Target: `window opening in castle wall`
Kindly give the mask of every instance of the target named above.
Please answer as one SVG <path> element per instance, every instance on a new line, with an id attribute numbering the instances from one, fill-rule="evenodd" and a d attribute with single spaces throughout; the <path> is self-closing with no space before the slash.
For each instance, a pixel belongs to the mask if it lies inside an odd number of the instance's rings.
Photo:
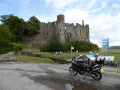
<path id="1" fill-rule="evenodd" d="M 69 32 L 69 38 L 71 38 L 71 34 Z"/>
<path id="2" fill-rule="evenodd" d="M 65 28 L 66 30 L 66 27 Z"/>
<path id="3" fill-rule="evenodd" d="M 88 38 L 88 33 L 86 31 L 86 38 Z"/>
<path id="4" fill-rule="evenodd" d="M 77 37 L 77 33 L 75 31 L 76 39 Z"/>
<path id="5" fill-rule="evenodd" d="M 81 38 L 83 38 L 81 30 L 80 29 L 80 34 Z"/>

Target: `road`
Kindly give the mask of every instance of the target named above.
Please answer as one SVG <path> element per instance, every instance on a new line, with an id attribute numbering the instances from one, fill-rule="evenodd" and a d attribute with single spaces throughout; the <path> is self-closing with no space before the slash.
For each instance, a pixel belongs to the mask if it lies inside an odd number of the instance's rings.
<path id="1" fill-rule="evenodd" d="M 25 63 L 16 63 L 10 62 L 12 63 L 0 63 L 0 90 L 120 90 L 120 73 L 117 73 L 117 72 L 116 68 L 109 68 L 105 67 L 103 68 L 104 70 L 103 77 L 100 81 L 96 81 L 94 80 L 90 77 L 88 77 L 84 80 L 83 81 L 84 76 L 76 75 L 78 76 L 72 76 L 70 75 L 68 70 L 70 66 L 70 64 L 47 64 L 39 63 L 41 64 L 29 63 L 31 64 Z"/>

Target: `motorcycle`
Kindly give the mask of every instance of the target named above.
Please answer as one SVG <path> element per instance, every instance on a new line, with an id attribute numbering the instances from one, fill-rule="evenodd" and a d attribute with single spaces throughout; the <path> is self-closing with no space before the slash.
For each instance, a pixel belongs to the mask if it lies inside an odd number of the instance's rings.
<path id="1" fill-rule="evenodd" d="M 102 79 L 102 75 L 101 71 L 100 71 L 102 67 L 101 68 L 98 64 L 94 63 L 93 63 L 90 65 L 85 64 L 83 60 L 81 58 L 80 60 L 82 61 L 78 61 L 74 58 L 73 60 L 72 58 L 72 64 L 69 69 L 70 74 L 73 76 L 75 76 L 79 73 L 81 75 L 85 75 L 84 80 L 86 77 L 87 76 L 91 77 L 95 80 L 98 81 Z"/>

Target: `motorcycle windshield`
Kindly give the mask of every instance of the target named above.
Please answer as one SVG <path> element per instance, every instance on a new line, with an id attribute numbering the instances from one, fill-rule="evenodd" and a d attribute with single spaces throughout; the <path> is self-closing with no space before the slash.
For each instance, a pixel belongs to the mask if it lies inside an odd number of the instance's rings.
<path id="1" fill-rule="evenodd" d="M 95 61 L 95 57 L 92 55 L 84 55 L 92 61 Z"/>

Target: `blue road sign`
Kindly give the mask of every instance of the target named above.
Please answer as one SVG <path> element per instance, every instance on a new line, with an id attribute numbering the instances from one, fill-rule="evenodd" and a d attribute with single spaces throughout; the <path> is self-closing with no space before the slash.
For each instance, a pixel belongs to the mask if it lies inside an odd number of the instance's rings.
<path id="1" fill-rule="evenodd" d="M 108 45 L 103 45 L 104 48 L 108 48 Z"/>
<path id="2" fill-rule="evenodd" d="M 109 43 L 108 39 L 103 39 L 102 42 L 102 44 L 104 48 L 108 48 L 109 47 Z"/>
<path id="3" fill-rule="evenodd" d="M 103 39 L 102 42 L 103 48 L 108 48 L 108 57 L 109 55 L 109 39 Z"/>
<path id="4" fill-rule="evenodd" d="M 102 42 L 102 44 L 108 44 L 108 42 Z"/>

